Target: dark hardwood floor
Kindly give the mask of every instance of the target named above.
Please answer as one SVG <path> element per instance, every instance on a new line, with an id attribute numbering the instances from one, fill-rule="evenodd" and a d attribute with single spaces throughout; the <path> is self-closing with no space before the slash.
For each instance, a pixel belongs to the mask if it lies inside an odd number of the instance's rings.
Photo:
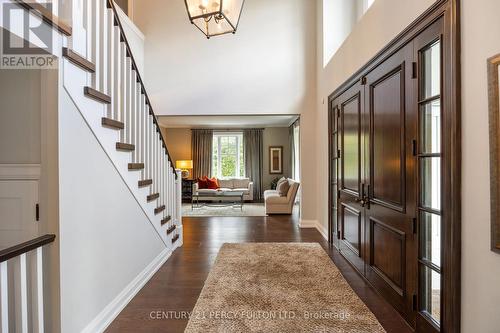
<path id="1" fill-rule="evenodd" d="M 299 229 L 297 216 L 277 216 L 273 217 L 225 217 L 183 218 L 184 230 L 184 246 L 175 251 L 170 258 L 119 315 L 105 332 L 183 332 L 188 322 L 188 318 L 160 318 L 168 314 L 180 317 L 185 316 L 193 309 L 199 295 L 220 247 L 225 243 L 248 242 L 317 242 L 322 245 L 354 290 L 376 316 L 387 332 L 413 332 L 410 328 L 394 309 L 375 292 L 334 248 L 329 248 L 327 241 L 314 229 Z M 151 319 L 151 312 L 155 318 L 158 310 L 164 313 L 159 319 Z"/>

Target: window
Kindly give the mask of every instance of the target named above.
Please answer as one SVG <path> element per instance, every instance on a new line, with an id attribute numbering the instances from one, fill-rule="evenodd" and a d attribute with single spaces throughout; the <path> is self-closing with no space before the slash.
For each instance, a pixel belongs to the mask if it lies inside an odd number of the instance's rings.
<path id="1" fill-rule="evenodd" d="M 441 53 L 440 42 L 437 41 L 420 52 L 421 72 L 419 111 L 419 129 L 420 133 L 419 148 L 419 166 L 420 192 L 419 205 L 420 233 L 419 258 L 420 284 L 420 309 L 435 325 L 439 326 L 441 315 L 441 222 L 441 173 L 441 76 Z"/>
<path id="2" fill-rule="evenodd" d="M 323 28 L 323 67 L 326 67 L 334 55 L 354 28 L 357 23 L 364 15 L 376 0 L 322 0 Z"/>
<path id="3" fill-rule="evenodd" d="M 213 142 L 212 174 L 212 176 L 219 178 L 241 178 L 245 176 L 244 156 L 243 139 L 243 135 L 240 131 L 236 133 L 214 133 Z"/>

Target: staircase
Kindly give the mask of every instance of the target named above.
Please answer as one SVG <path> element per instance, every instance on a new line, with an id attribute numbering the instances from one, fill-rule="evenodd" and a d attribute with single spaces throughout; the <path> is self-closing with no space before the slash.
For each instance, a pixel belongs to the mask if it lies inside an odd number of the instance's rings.
<path id="1" fill-rule="evenodd" d="M 181 188 L 180 173 L 176 171 L 169 154 L 155 114 L 113 1 L 109 0 L 73 0 L 72 5 L 72 32 L 62 50 L 63 61 L 62 66 L 64 88 L 71 98 L 105 151 L 167 246 L 174 249 L 182 244 L 181 203 Z"/>
<path id="2" fill-rule="evenodd" d="M 43 6 L 42 1 L 0 0 L 0 2 L 15 2 L 32 16 L 38 16 L 46 25 L 41 28 L 54 32 L 52 53 L 58 58 L 59 116 L 70 111 L 63 108 L 71 105 L 71 114 L 82 125 L 96 147 L 100 146 L 105 154 L 99 153 L 110 167 L 111 173 L 125 191 L 141 218 L 140 222 L 150 223 L 154 230 L 148 224 L 143 234 L 152 235 L 155 242 L 149 253 L 160 248 L 151 263 L 140 261 L 145 268 L 139 273 L 127 271 L 127 285 L 113 288 L 112 301 L 99 299 L 99 291 L 95 291 L 96 283 L 79 280 L 80 285 L 66 284 L 60 282 L 71 280 L 62 265 L 72 265 L 72 259 L 67 250 L 75 246 L 63 232 L 59 235 L 46 235 L 6 249 L 0 249 L 0 332 L 6 333 L 14 330 L 24 332 L 44 332 L 44 328 L 53 318 L 45 314 L 49 312 L 61 314 L 62 320 L 51 325 L 64 331 L 102 332 L 112 320 L 183 241 L 181 209 L 181 179 L 179 170 L 175 170 L 151 102 L 120 20 L 119 14 L 112 0 L 51 0 L 52 7 Z M 88 304 L 82 303 L 88 308 L 92 306 L 92 313 L 87 313 L 86 322 L 76 323 L 58 308 L 67 309 L 67 303 L 78 299 L 67 291 L 84 287 L 90 290 Z M 55 267 L 47 266 L 43 257 L 47 257 L 49 263 L 61 265 L 61 280 L 44 284 L 44 270 L 51 271 Z M 108 253 L 107 260 L 118 258 L 119 266 L 127 265 L 127 258 L 122 258 L 115 248 L 110 248 L 106 239 L 98 245 Z M 45 297 L 61 287 L 61 297 L 52 298 L 45 304 Z M 87 259 L 87 250 L 80 244 L 81 258 Z M 79 326 L 76 330 L 66 328 L 67 322 Z M 79 149 L 65 143 L 66 151 L 73 148 L 78 155 Z M 119 229 L 121 220 L 115 219 L 112 225 Z M 74 211 L 66 200 L 65 212 Z M 65 20 L 58 19 L 59 10 L 66 15 Z M 36 268 L 33 273 L 29 268 L 32 260 Z M 132 240 L 141 224 L 133 229 Z M 75 222 L 65 219 L 64 224 L 69 225 Z M 66 131 L 74 131 L 72 127 L 64 126 Z M 108 230 L 109 238 L 117 237 Z M 15 275 L 11 274 L 12 269 L 20 272 Z M 102 288 L 111 289 L 109 283 Z M 99 261 L 99 257 L 94 255 L 93 260 Z M 101 266 L 108 261 L 100 260 Z M 60 5 L 68 6 L 62 11 Z M 86 167 L 92 170 L 93 164 Z M 155 231 L 161 240 L 156 239 Z M 127 243 L 123 247 L 133 246 Z M 33 278 L 36 283 L 29 283 Z"/>

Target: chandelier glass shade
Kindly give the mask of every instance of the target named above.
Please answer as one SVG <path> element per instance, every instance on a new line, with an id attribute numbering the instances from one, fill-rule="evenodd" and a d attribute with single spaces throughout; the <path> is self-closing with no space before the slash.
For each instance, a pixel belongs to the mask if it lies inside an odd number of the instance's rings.
<path id="1" fill-rule="evenodd" d="M 236 32 L 245 0 L 184 0 L 190 21 L 208 38 L 229 33 L 236 33 Z"/>

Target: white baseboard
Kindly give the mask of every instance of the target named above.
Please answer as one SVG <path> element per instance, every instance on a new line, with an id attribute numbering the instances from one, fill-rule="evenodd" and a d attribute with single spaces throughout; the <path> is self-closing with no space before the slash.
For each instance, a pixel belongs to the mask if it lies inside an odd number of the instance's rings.
<path id="1" fill-rule="evenodd" d="M 104 332 L 105 330 L 132 299 L 151 278 L 173 253 L 171 249 L 166 248 L 128 285 L 118 294 L 116 298 L 103 309 L 82 331 L 82 333 L 97 333 Z"/>
<path id="2" fill-rule="evenodd" d="M 324 239 L 328 240 L 328 233 L 327 228 L 324 227 L 319 221 L 315 220 L 305 220 L 301 219 L 299 223 L 299 227 L 302 228 L 314 228 L 322 235 Z"/>

